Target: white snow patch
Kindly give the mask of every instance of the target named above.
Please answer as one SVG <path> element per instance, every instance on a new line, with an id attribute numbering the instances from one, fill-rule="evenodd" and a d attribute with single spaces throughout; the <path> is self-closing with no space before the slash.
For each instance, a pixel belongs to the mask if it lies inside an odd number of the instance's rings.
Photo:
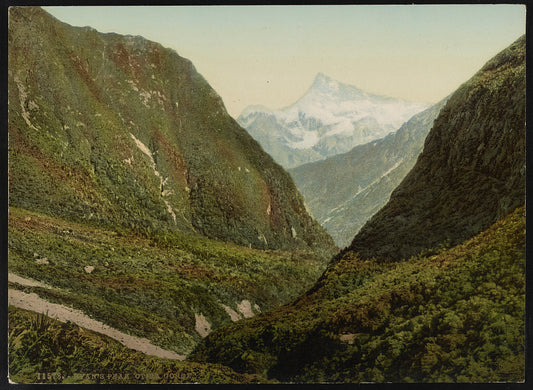
<path id="1" fill-rule="evenodd" d="M 161 174 L 157 171 L 155 162 L 152 154 L 149 148 L 131 133 L 129 134 L 135 142 L 138 149 L 142 151 L 149 159 L 151 166 L 155 176 L 159 179 L 161 189 L 166 183 L 168 178 L 164 179 Z M 176 215 L 172 207 L 169 202 L 165 199 L 163 199 L 164 202 L 170 215 L 172 216 L 174 223 L 176 223 Z M 168 192 L 167 195 L 171 195 Z"/>
<path id="2" fill-rule="evenodd" d="M 247 300 L 242 300 L 241 303 L 237 304 L 237 308 L 238 312 L 234 310 L 230 307 L 226 305 L 222 304 L 221 305 L 229 316 L 233 322 L 237 321 L 243 318 L 252 318 L 255 314 L 252 309 L 252 304 Z M 260 308 L 256 303 L 253 306 L 257 312 L 261 312 Z"/>
<path id="3" fill-rule="evenodd" d="M 342 134 L 347 135 L 351 135 L 349 134 L 353 132 L 353 126 L 352 121 L 348 120 L 344 120 L 334 124 L 331 128 L 331 130 L 326 133 L 327 136 L 338 135 Z"/>
<path id="4" fill-rule="evenodd" d="M 174 223 L 176 223 L 176 215 L 172 207 L 169 202 L 165 199 L 164 198 L 164 202 L 167 208 L 167 212 L 170 214 L 173 219 Z"/>
<path id="5" fill-rule="evenodd" d="M 139 93 L 140 97 L 141 95 L 143 105 L 146 107 L 150 107 L 148 103 L 150 98 L 151 98 L 151 93 L 147 91 L 141 90 Z"/>
<path id="6" fill-rule="evenodd" d="M 306 132 L 302 129 L 306 133 L 297 136 L 299 140 L 298 141 L 288 142 L 288 147 L 295 149 L 306 149 L 311 148 L 319 142 L 320 138 L 318 133 L 312 132 Z M 292 134 L 295 135 L 297 134 Z"/>
<path id="7" fill-rule="evenodd" d="M 148 147 L 134 136 L 131 132 L 130 135 L 135 142 L 138 148 L 145 154 L 149 157 L 151 164 L 155 169 L 155 162 L 154 162 L 152 154 Z"/>
<path id="8" fill-rule="evenodd" d="M 195 313 L 195 327 L 196 331 L 200 334 L 200 336 L 204 338 L 205 337 L 211 332 L 211 326 L 203 314 L 199 313 Z"/>
<path id="9" fill-rule="evenodd" d="M 253 313 L 250 301 L 246 300 L 244 300 L 239 304 L 238 303 L 237 308 L 240 313 L 246 318 L 250 318 L 254 316 L 254 313 Z"/>
<path id="10" fill-rule="evenodd" d="M 136 84 L 133 80 L 126 80 L 127 83 L 129 83 L 134 91 L 138 92 L 139 90 Z"/>
<path id="11" fill-rule="evenodd" d="M 264 242 L 266 246 L 267 244 L 268 246 L 268 243 L 266 237 L 265 238 L 264 234 L 260 234 L 258 237 L 258 239 Z"/>
<path id="12" fill-rule="evenodd" d="M 26 109 L 25 104 L 26 106 L 27 92 L 23 84 L 17 76 L 15 76 L 14 79 L 15 82 L 19 91 L 19 97 L 21 109 L 22 111 L 21 115 L 28 126 L 33 129 L 37 131 L 39 131 L 39 129 L 31 123 L 30 118 L 30 114 Z"/>
<path id="13" fill-rule="evenodd" d="M 323 221 L 322 224 L 326 224 L 328 222 L 333 218 L 331 217 L 329 217 Z"/>
<path id="14" fill-rule="evenodd" d="M 231 308 L 229 306 L 222 304 L 221 306 L 223 307 L 226 312 L 230 317 L 233 322 L 235 322 L 241 319 L 242 318 L 241 315 Z"/>
<path id="15" fill-rule="evenodd" d="M 342 203 L 338 206 L 333 209 L 329 212 L 330 217 L 323 221 L 322 224 L 328 222 L 333 216 L 332 214 L 339 210 L 342 210 L 352 201 L 360 194 L 373 186 L 388 175 L 398 167 L 403 162 L 403 158 L 402 160 L 397 161 L 393 166 L 386 171 L 378 178 L 373 181 L 368 185 L 363 188 L 359 187 L 358 191 L 349 199 Z"/>
<path id="16" fill-rule="evenodd" d="M 39 264 L 49 264 L 49 262 L 47 258 L 38 258 L 40 259 L 36 259 L 36 263 Z"/>
<path id="17" fill-rule="evenodd" d="M 39 106 L 32 100 L 31 99 L 28 103 L 28 108 L 31 110 L 35 110 L 39 109 Z"/>

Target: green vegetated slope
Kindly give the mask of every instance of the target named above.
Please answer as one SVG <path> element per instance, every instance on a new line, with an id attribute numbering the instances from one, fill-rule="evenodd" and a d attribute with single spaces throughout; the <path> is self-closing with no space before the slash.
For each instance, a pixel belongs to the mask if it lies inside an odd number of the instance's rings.
<path id="1" fill-rule="evenodd" d="M 331 157 L 321 161 L 303 165 L 288 170 L 303 195 L 310 212 L 332 236 L 340 247 L 347 247 L 364 223 L 385 205 L 393 191 L 413 167 L 423 147 L 425 139 L 446 99 L 414 116 L 395 132 L 381 139 L 363 145 L 357 146 L 347 153 Z"/>
<path id="2" fill-rule="evenodd" d="M 283 381 L 322 382 L 401 381 L 458 382 L 519 381 L 524 380 L 524 345 L 525 263 L 524 178 L 525 38 L 522 37 L 492 60 L 468 82 L 452 95 L 436 120 L 415 167 L 393 194 L 390 201 L 357 235 L 352 246 L 335 258 L 313 288 L 292 303 L 255 318 L 221 329 L 202 341 L 189 359 L 202 362 L 223 362 L 239 372 L 255 372 Z"/>
<path id="3" fill-rule="evenodd" d="M 60 22 L 38 7 L 11 7 L 9 14 L 9 77 L 9 165 L 10 205 L 108 228 L 136 231 L 148 235 L 166 231 L 179 231 L 220 239 L 258 248 L 278 249 L 308 248 L 329 256 L 336 248 L 330 237 L 306 212 L 302 197 L 297 191 L 290 177 L 227 113 L 221 99 L 190 62 L 173 51 L 141 37 L 102 34 L 90 28 L 75 28 Z"/>
<path id="4" fill-rule="evenodd" d="M 366 258 L 376 257 L 381 260 L 405 258 L 438 245 L 454 245 L 478 233 L 515 208 L 525 203 L 525 68 L 525 35 L 488 62 L 482 69 L 452 95 L 438 116 L 415 166 L 392 194 L 390 200 L 358 233 L 348 249 Z"/>
<path id="5" fill-rule="evenodd" d="M 525 256 L 524 251 L 525 225 L 524 208 L 519 208 L 486 231 L 460 245 L 432 255 L 420 255 L 401 262 L 380 263 L 363 259 L 353 252 L 347 253 L 328 269 L 314 289 L 293 303 L 255 318 L 223 328 L 206 338 L 190 357 L 193 361 L 225 363 L 239 372 L 259 373 L 281 381 L 312 382 L 381 382 L 386 381 L 469 382 L 522 381 L 524 377 Z"/>
<path id="6" fill-rule="evenodd" d="M 264 379 L 256 375 L 239 374 L 222 365 L 209 365 L 156 358 L 129 349 L 112 339 L 79 327 L 71 323 L 62 323 L 40 314 L 9 307 L 9 359 L 12 363 L 10 369 L 10 380 L 19 383 L 77 383 L 81 384 L 96 383 L 102 384 L 163 383 L 215 383 L 264 382 Z"/>
<path id="7" fill-rule="evenodd" d="M 10 211 L 8 236 L 9 246 L 9 272 L 45 283 L 54 288 L 26 287 L 11 283 L 9 287 L 35 293 L 46 300 L 73 307 L 108 325 L 131 335 L 147 338 L 157 345 L 181 354 L 189 353 L 206 333 L 228 323 L 282 305 L 312 286 L 324 268 L 323 262 L 315 256 L 301 252 L 265 251 L 178 233 L 169 233 L 150 239 L 134 234 L 119 234 L 114 231 L 91 227 L 12 207 Z"/>
<path id="8" fill-rule="evenodd" d="M 183 355 L 189 353 L 205 334 L 225 324 L 282 305 L 307 290 L 325 269 L 325 263 L 337 249 L 332 239 L 305 211 L 303 200 L 290 178 L 226 112 L 221 100 L 189 62 L 172 51 L 141 37 L 101 34 L 90 28 L 75 28 L 59 22 L 38 7 L 11 7 L 9 11 L 9 168 L 8 270 L 15 275 L 45 283 L 50 287 L 29 286 L 10 281 L 9 288 L 34 293 L 45 300 L 78 309 L 94 319 L 130 335 L 149 339 L 153 344 Z M 10 368 L 25 366 L 27 362 L 12 360 Z"/>

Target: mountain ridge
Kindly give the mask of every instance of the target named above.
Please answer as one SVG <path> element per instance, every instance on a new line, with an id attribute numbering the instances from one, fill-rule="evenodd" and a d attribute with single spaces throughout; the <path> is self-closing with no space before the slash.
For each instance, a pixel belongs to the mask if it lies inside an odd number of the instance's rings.
<path id="1" fill-rule="evenodd" d="M 523 36 L 488 62 L 453 94 L 442 109 L 424 144 L 424 148 L 413 168 L 392 194 L 388 204 L 371 218 L 356 236 L 348 249 L 357 252 L 364 258 L 374 257 L 385 260 L 399 260 L 439 245 L 454 245 L 478 233 L 512 210 L 525 202 L 525 38 Z"/>
<path id="2" fill-rule="evenodd" d="M 43 211 L 83 221 L 153 234 L 157 231 L 177 230 L 261 248 L 271 249 L 297 247 L 331 251 L 334 245 L 320 226 L 307 215 L 302 199 L 290 177 L 227 113 L 222 100 L 188 60 L 181 57 L 174 51 L 140 37 L 102 34 L 93 29 L 72 27 L 58 21 L 40 8 L 10 8 L 9 43 L 9 62 L 10 201 L 12 205 Z M 44 198 L 33 190 L 34 184 L 50 196 Z M 46 48 L 46 62 L 41 52 Z"/>

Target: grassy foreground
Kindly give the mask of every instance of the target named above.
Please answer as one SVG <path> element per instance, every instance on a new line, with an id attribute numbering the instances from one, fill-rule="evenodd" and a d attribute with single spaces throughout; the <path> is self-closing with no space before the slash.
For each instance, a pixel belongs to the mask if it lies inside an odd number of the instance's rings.
<path id="1" fill-rule="evenodd" d="M 9 340 L 10 380 L 17 383 L 144 383 L 222 383 L 265 382 L 265 379 L 255 375 L 238 374 L 229 368 L 221 365 L 181 362 L 148 356 L 125 347 L 116 341 L 97 333 L 79 327 L 71 323 L 62 323 L 43 315 L 11 307 L 9 309 Z"/>
<path id="2" fill-rule="evenodd" d="M 197 330 L 197 316 L 205 317 L 211 330 L 215 329 L 238 318 L 254 315 L 285 303 L 305 291 L 325 268 L 323 262 L 312 255 L 301 252 L 263 251 L 208 239 L 170 233 L 151 238 L 130 234 L 122 234 L 71 222 L 11 206 L 9 218 L 9 272 L 46 283 L 55 288 L 25 287 L 10 282 L 10 287 L 36 293 L 49 301 L 74 307 L 106 324 L 131 335 L 148 338 L 155 344 L 181 354 L 188 354 L 202 337 Z"/>

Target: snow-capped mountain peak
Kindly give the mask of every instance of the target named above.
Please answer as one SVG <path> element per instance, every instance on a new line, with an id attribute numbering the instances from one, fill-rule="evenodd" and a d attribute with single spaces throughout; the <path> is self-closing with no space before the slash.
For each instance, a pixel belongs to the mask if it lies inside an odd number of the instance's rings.
<path id="1" fill-rule="evenodd" d="M 273 110 L 260 106 L 247 107 L 237 119 L 240 124 L 247 129 L 278 162 L 286 167 L 294 167 L 300 164 L 318 160 L 340 153 L 346 152 L 355 146 L 380 138 L 397 129 L 415 114 L 427 108 L 427 104 L 413 103 L 398 99 L 370 94 L 363 91 L 354 86 L 341 83 L 322 73 L 318 73 L 308 91 L 293 105 L 279 110 Z"/>
<path id="2" fill-rule="evenodd" d="M 318 73 L 315 78 L 312 85 L 311 86 L 310 90 L 317 90 L 322 91 L 326 90 L 337 91 L 339 88 L 339 82 L 322 73 Z"/>

